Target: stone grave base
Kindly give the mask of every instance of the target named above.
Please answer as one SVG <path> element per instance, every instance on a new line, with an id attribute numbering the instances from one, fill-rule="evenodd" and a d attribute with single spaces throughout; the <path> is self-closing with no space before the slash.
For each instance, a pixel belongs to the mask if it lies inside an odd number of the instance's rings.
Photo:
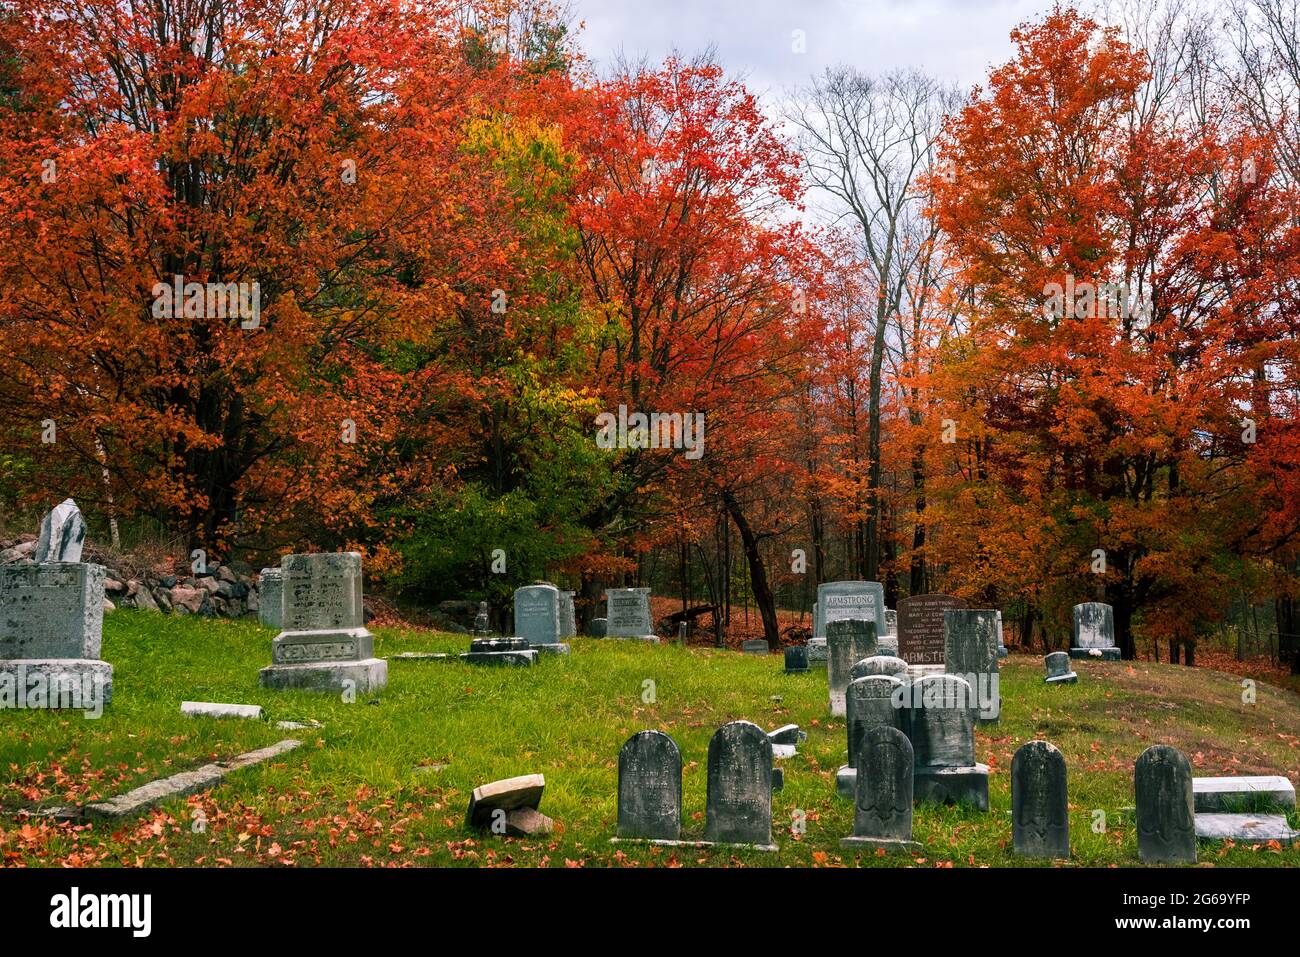
<path id="1" fill-rule="evenodd" d="M 923 851 L 923 845 L 914 841 L 853 836 L 849 836 L 841 839 L 841 846 L 848 850 L 864 850 L 873 852 L 878 849 L 883 850 L 887 853 L 914 853 Z"/>
<path id="2" fill-rule="evenodd" d="M 1085 660 L 1093 658 L 1109 661 L 1120 661 L 1120 651 L 1117 647 L 1107 648 L 1079 648 L 1071 647 L 1069 651 L 1069 658 L 1077 660 Z M 1100 651 L 1100 655 L 1092 654 Z"/>
<path id="3" fill-rule="evenodd" d="M 1275 841 L 1283 845 L 1290 845 L 1300 838 L 1300 832 L 1291 829 L 1284 814 L 1210 813 L 1195 813 L 1194 818 L 1195 833 L 1198 840 L 1209 841 L 1232 840 L 1241 843 L 1264 843 Z"/>
<path id="4" fill-rule="evenodd" d="M 809 667 L 825 671 L 828 667 L 829 652 L 826 638 L 812 638 L 807 643 L 807 658 Z"/>
<path id="5" fill-rule="evenodd" d="M 1074 672 L 1069 672 L 1062 675 L 1049 676 L 1044 679 L 1045 683 L 1054 684 L 1073 684 L 1077 682 L 1079 676 Z"/>
<path id="6" fill-rule="evenodd" d="M 375 657 L 356 661 L 316 662 L 308 664 L 290 664 L 272 665 L 261 670 L 259 674 L 260 687 L 275 690 L 342 691 L 352 689 L 359 693 L 367 693 L 381 690 L 386 686 L 388 677 L 388 662 Z"/>
<path id="7" fill-rule="evenodd" d="M 444 662 L 452 660 L 453 656 L 447 653 L 417 652 L 404 652 L 388 656 L 387 661 L 419 661 Z"/>
<path id="8" fill-rule="evenodd" d="M 468 664 L 498 666 L 530 667 L 536 662 L 539 653 L 534 649 L 488 652 L 473 652 L 463 653 L 459 656 L 461 661 Z"/>
<path id="9" fill-rule="evenodd" d="M 45 690 L 45 704 L 38 709 L 64 709 L 92 711 L 111 702 L 113 667 L 110 663 L 97 659 L 0 659 L 0 709 L 27 707 L 34 695 L 33 677 L 40 676 L 36 683 Z"/>
<path id="10" fill-rule="evenodd" d="M 637 636 L 627 635 L 608 635 L 603 636 L 609 639 L 629 641 L 640 641 L 652 644 L 659 644 L 660 640 L 658 636 L 654 635 L 641 635 Z"/>
<path id="11" fill-rule="evenodd" d="M 839 797 L 851 800 L 855 797 L 856 779 L 856 769 L 848 765 L 844 765 L 839 768 L 836 774 L 836 792 Z"/>
<path id="12" fill-rule="evenodd" d="M 531 644 L 530 648 L 544 655 L 568 655 L 570 651 L 569 643 L 559 642 L 553 643 L 541 643 Z"/>
<path id="13" fill-rule="evenodd" d="M 952 803 L 970 804 L 982 811 L 989 810 L 989 797 L 988 784 L 989 768 L 985 765 L 977 764 L 966 767 L 918 768 L 914 773 L 913 790 L 915 802 Z"/>

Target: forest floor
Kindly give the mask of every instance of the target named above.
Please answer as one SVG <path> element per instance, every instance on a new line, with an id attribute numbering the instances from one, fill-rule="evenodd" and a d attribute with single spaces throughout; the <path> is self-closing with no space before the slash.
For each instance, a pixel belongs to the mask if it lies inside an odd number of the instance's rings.
<path id="1" fill-rule="evenodd" d="M 1076 662 L 1078 685 L 1046 686 L 1040 657 L 1014 655 L 1002 663 L 1002 721 L 977 731 L 977 759 L 990 767 L 991 810 L 918 805 L 913 833 L 925 850 L 912 856 L 880 857 L 843 851 L 838 840 L 852 831 L 852 804 L 835 796 L 834 774 L 845 758 L 845 721 L 828 716 L 825 673 L 783 674 L 781 655 L 751 656 L 707 648 L 577 639 L 568 658 L 545 657 L 532 669 L 471 668 L 456 661 L 391 660 L 388 688 L 349 705 L 333 695 L 261 690 L 256 673 L 269 662 L 272 631 L 253 622 L 170 617 L 124 609 L 105 618 L 103 655 L 115 668 L 113 701 L 100 719 L 88 720 L 80 712 L 0 711 L 0 864 L 7 866 L 110 865 L 139 866 L 428 865 L 525 866 L 1043 866 L 1011 855 L 1009 766 L 1017 746 L 1044 737 L 1062 750 L 1068 766 L 1073 859 L 1054 866 L 1136 866 L 1132 772 L 1134 759 L 1150 744 L 1167 743 L 1184 750 L 1197 775 L 1282 774 L 1300 781 L 1300 695 L 1260 682 L 1253 705 L 1244 702 L 1240 677 L 1211 670 L 1138 662 Z M 616 821 L 617 756 L 625 739 L 643 728 L 671 733 L 683 753 L 684 837 L 703 835 L 708 742 L 717 727 L 740 717 L 770 729 L 792 721 L 809 733 L 796 756 L 782 761 L 786 786 L 773 795 L 774 852 L 611 843 Z M 159 778 L 289 738 L 299 737 L 305 746 L 273 761 L 234 772 L 212 791 L 169 801 L 125 822 L 60 821 L 30 813 L 50 806 L 84 805 Z M 477 784 L 531 772 L 547 776 L 541 808 L 557 825 L 545 838 L 506 838 L 470 831 L 463 822 L 470 793 Z M 1299 866 L 1300 846 L 1202 844 L 1201 866 Z M 466 650 L 467 637 L 418 630 L 377 628 L 376 653 Z M 182 699 L 262 704 L 266 721 L 188 718 L 178 711 Z M 318 720 L 324 727 L 303 731 L 276 730 L 276 720 Z"/>

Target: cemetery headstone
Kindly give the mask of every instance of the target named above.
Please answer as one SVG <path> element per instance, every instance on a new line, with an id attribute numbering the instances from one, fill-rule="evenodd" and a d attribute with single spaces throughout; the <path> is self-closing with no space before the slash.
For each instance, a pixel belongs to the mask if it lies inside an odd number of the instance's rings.
<path id="1" fill-rule="evenodd" d="M 1068 859 L 1070 855 L 1067 779 L 1064 757 L 1056 747 L 1046 741 L 1034 740 L 1020 747 L 1014 755 L 1011 768 L 1013 849 L 1016 855 L 1031 858 L 1053 858 Z"/>
<path id="2" fill-rule="evenodd" d="M 654 633 L 650 607 L 650 588 L 636 588 L 607 589 L 607 616 L 606 637 L 642 640 L 652 643 L 658 643 L 659 639 Z"/>
<path id="3" fill-rule="evenodd" d="M 854 679 L 849 683 L 846 693 L 846 727 L 848 762 L 837 770 L 836 789 L 841 797 L 852 798 L 855 792 L 861 742 L 864 736 L 874 728 L 882 726 L 899 727 L 902 713 L 897 704 L 896 695 L 905 684 L 901 678 L 889 675 L 877 674 Z"/>
<path id="4" fill-rule="evenodd" d="M 742 653 L 760 655 L 765 655 L 769 653 L 769 645 L 767 641 L 762 639 L 755 639 L 742 641 Z"/>
<path id="5" fill-rule="evenodd" d="M 908 674 L 908 665 L 903 659 L 887 655 L 879 654 L 862 659 L 855 663 L 850 670 L 850 680 L 875 675 L 884 675 L 901 678 Z"/>
<path id="6" fill-rule="evenodd" d="M 1113 609 L 1109 604 L 1098 602 L 1087 602 L 1075 605 L 1073 611 L 1073 642 L 1069 652 L 1070 658 L 1081 659 L 1094 657 L 1106 660 L 1120 660 L 1120 651 L 1115 644 L 1115 635 Z"/>
<path id="7" fill-rule="evenodd" d="M 996 612 L 990 609 L 950 609 L 945 612 L 944 623 L 945 649 L 945 672 L 965 678 L 975 692 L 977 699 L 976 714 L 981 721 L 997 721 L 1000 716 L 1000 680 L 997 649 Z"/>
<path id="8" fill-rule="evenodd" d="M 707 780 L 706 840 L 713 843 L 749 845 L 766 850 L 775 850 L 771 835 L 771 804 L 773 759 L 770 739 L 760 727 L 747 720 L 729 722 L 719 729 L 711 739 L 708 751 Z"/>
<path id="9" fill-rule="evenodd" d="M 827 626 L 829 707 L 832 715 L 843 716 L 845 712 L 845 694 L 852 666 L 864 658 L 876 655 L 878 651 L 876 628 L 876 623 L 871 619 L 844 618 L 831 621 Z"/>
<path id="10" fill-rule="evenodd" d="M 89 714 L 97 713 L 112 700 L 113 665 L 100 660 L 105 599 L 105 569 L 99 565 L 79 562 L 86 527 L 74 503 L 68 498 L 43 519 L 41 542 L 35 551 L 40 563 L 0 565 L 0 708 L 79 709 Z"/>
<path id="11" fill-rule="evenodd" d="M 501 637 L 497 638 L 477 638 L 472 640 L 469 652 L 460 655 L 460 659 L 468 664 L 495 666 L 519 666 L 526 667 L 534 664 L 539 654 L 537 648 L 530 646 L 526 638 L 519 637 Z"/>
<path id="12" fill-rule="evenodd" d="M 996 615 L 998 657 L 1003 658 L 1008 657 L 1009 651 L 1006 647 L 1004 642 L 1003 627 L 1003 618 L 1001 610 L 997 610 Z"/>
<path id="13" fill-rule="evenodd" d="M 73 499 L 67 498 L 45 515 L 42 521 L 38 541 L 32 557 L 36 564 L 61 563 L 80 563 L 86 532 L 85 522 Z"/>
<path id="14" fill-rule="evenodd" d="M 1145 863 L 1195 863 L 1197 855 L 1191 768 L 1186 758 L 1178 749 L 1165 745 L 1154 745 L 1142 753 L 1135 763 L 1134 776 L 1136 803 L 1136 823 L 1139 857 Z"/>
<path id="15" fill-rule="evenodd" d="M 1065 651 L 1051 652 L 1043 658 L 1046 670 L 1045 683 L 1058 684 L 1070 684 L 1078 682 L 1078 675 L 1070 669 L 1070 657 Z"/>
<path id="16" fill-rule="evenodd" d="M 487 637 L 491 632 L 488 605 L 487 601 L 480 601 L 478 607 L 475 617 L 474 623 L 473 634 L 477 637 Z"/>
<path id="17" fill-rule="evenodd" d="M 898 657 L 903 658 L 910 665 L 943 667 L 945 663 L 944 617 L 948 610 L 966 608 L 967 604 L 962 598 L 941 594 L 924 594 L 901 599 L 898 603 Z"/>
<path id="18" fill-rule="evenodd" d="M 787 646 L 784 650 L 784 670 L 786 674 L 805 673 L 809 670 L 808 649 L 806 645 Z"/>
<path id="19" fill-rule="evenodd" d="M 560 596 L 560 638 L 573 638 L 577 635 L 576 623 L 576 611 L 574 602 L 575 592 L 571 591 L 561 591 Z"/>
<path id="20" fill-rule="evenodd" d="M 365 628 L 362 595 L 362 559 L 358 552 L 287 555 L 282 558 L 282 631 L 272 642 L 272 665 L 261 670 L 259 680 L 264 688 L 354 692 L 360 694 L 378 691 L 387 685 L 387 662 L 373 655 L 373 635 Z"/>
<path id="21" fill-rule="evenodd" d="M 622 839 L 677 841 L 680 837 L 682 794 L 682 761 L 680 751 L 671 737 L 663 732 L 647 730 L 632 735 L 620 750 L 618 769 L 618 807 L 617 836 Z"/>
<path id="22" fill-rule="evenodd" d="M 283 624 L 283 595 L 282 572 L 279 567 L 268 567 L 261 570 L 259 580 L 259 620 L 263 625 L 280 629 Z"/>
<path id="23" fill-rule="evenodd" d="M 561 633 L 561 592 L 552 584 L 533 584 L 516 589 L 513 596 L 514 636 L 524 638 L 530 647 L 559 643 Z"/>
<path id="24" fill-rule="evenodd" d="M 885 633 L 885 605 L 883 585 L 879 582 L 859 581 L 837 581 L 818 585 L 814 638 L 829 638 L 828 628 L 831 622 L 848 619 L 864 619 L 875 623 L 877 637 Z"/>
<path id="25" fill-rule="evenodd" d="M 921 846 L 912 839 L 913 767 L 913 748 L 906 735 L 895 727 L 884 725 L 872 729 L 864 736 L 859 749 L 858 761 L 859 771 L 855 784 L 855 809 L 853 835 L 841 840 L 842 847 L 895 852 L 920 851 Z"/>
<path id="26" fill-rule="evenodd" d="M 476 829 L 489 829 L 498 834 L 513 834 L 521 836 L 550 831 L 552 822 L 538 810 L 545 786 L 544 776 L 540 774 L 528 774 L 489 783 L 475 788 L 472 793 L 466 816 L 466 825 Z"/>
<path id="27" fill-rule="evenodd" d="M 957 675 L 925 675 L 904 690 L 905 709 L 900 722 L 913 744 L 915 767 L 914 795 L 918 801 L 932 801 L 938 803 L 969 803 L 983 811 L 988 811 L 988 766 L 975 762 L 973 702 L 975 695 L 968 682 Z"/>
<path id="28" fill-rule="evenodd" d="M 606 637 L 607 631 L 607 619 L 602 617 L 592 619 L 588 628 L 588 636 L 595 638 L 602 638 Z"/>

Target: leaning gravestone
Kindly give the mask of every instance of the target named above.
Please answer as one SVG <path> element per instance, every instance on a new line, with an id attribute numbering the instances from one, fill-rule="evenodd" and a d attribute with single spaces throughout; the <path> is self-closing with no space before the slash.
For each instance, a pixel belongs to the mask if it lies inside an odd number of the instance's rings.
<path id="1" fill-rule="evenodd" d="M 1070 670 L 1070 657 L 1065 651 L 1051 652 L 1045 656 L 1044 661 L 1046 670 L 1045 683 L 1054 684 L 1072 684 L 1077 682 L 1078 675 Z"/>
<path id="2" fill-rule="evenodd" d="M 561 631 L 561 592 L 552 584 L 535 584 L 516 589 L 514 593 L 514 636 L 524 638 L 531 646 L 559 643 Z"/>
<path id="3" fill-rule="evenodd" d="M 1047 741 L 1035 740 L 1020 747 L 1014 755 L 1011 770 L 1013 847 L 1015 855 L 1032 858 L 1053 858 L 1068 859 L 1070 855 L 1067 779 L 1065 762 L 1062 753 Z"/>
<path id="4" fill-rule="evenodd" d="M 636 733 L 626 742 L 619 754 L 618 775 L 618 809 L 617 836 L 621 839 L 637 839 L 657 841 L 677 841 L 680 837 L 682 794 L 682 761 L 680 751 L 671 737 L 663 732 L 646 730 Z"/>
<path id="5" fill-rule="evenodd" d="M 64 708 L 95 712 L 111 701 L 113 665 L 100 660 L 104 603 L 105 569 L 99 565 L 79 562 L 86 528 L 74 502 L 68 498 L 45 517 L 36 554 L 46 560 L 38 564 L 0 565 L 0 707 Z"/>
<path id="6" fill-rule="evenodd" d="M 898 727 L 902 713 L 897 706 L 896 696 L 900 694 L 905 682 L 900 677 L 882 674 L 876 674 L 853 679 L 848 686 L 846 693 L 846 725 L 848 752 L 848 763 L 837 770 L 836 781 L 837 792 L 841 797 L 852 798 L 855 792 L 856 778 L 860 770 L 861 741 L 874 728 L 883 726 Z"/>
<path id="7" fill-rule="evenodd" d="M 880 726 L 869 731 L 862 740 L 858 756 L 859 770 L 855 784 L 855 807 L 853 835 L 842 839 L 840 846 L 890 852 L 920 851 L 921 846 L 912 840 L 913 770 L 913 749 L 906 735 L 896 727 Z"/>
<path id="8" fill-rule="evenodd" d="M 905 707 L 900 723 L 912 742 L 915 761 L 914 795 L 918 801 L 933 801 L 939 803 L 969 803 L 984 811 L 988 810 L 988 767 L 975 761 L 973 708 L 974 694 L 968 682 L 955 675 L 925 675 L 906 688 L 902 697 Z"/>
<path id="9" fill-rule="evenodd" d="M 1181 752 L 1171 746 L 1155 745 L 1144 751 L 1135 764 L 1134 775 L 1136 803 L 1136 823 L 1139 857 L 1145 863 L 1195 863 L 1197 855 L 1192 777 L 1189 763 Z"/>
<path id="10" fill-rule="evenodd" d="M 752 722 L 740 720 L 727 723 L 714 734 L 708 749 L 707 782 L 706 840 L 713 843 L 747 845 L 764 850 L 775 850 L 771 835 L 771 798 L 773 778 L 773 755 L 771 742 L 766 733 Z"/>
<path id="11" fill-rule="evenodd" d="M 278 629 L 282 627 L 283 611 L 283 595 L 282 570 L 278 567 L 268 567 L 261 570 L 259 578 L 259 619 L 261 624 Z"/>
<path id="12" fill-rule="evenodd" d="M 828 626 L 828 681 L 830 714 L 838 716 L 845 715 L 845 694 L 852 666 L 862 659 L 876 655 L 878 651 L 876 623 L 868 619 L 845 618 L 832 621 Z"/>
<path id="13" fill-rule="evenodd" d="M 607 615 L 606 638 L 630 638 L 658 644 L 659 638 L 654 634 L 650 606 L 650 588 L 637 588 L 607 589 Z"/>
<path id="14" fill-rule="evenodd" d="M 272 665 L 260 671 L 260 683 L 264 688 L 369 692 L 380 690 L 387 684 L 387 662 L 373 656 L 373 636 L 364 626 L 364 608 L 362 598 L 362 558 L 357 552 L 286 555 L 281 562 L 283 586 L 282 632 L 273 640 Z"/>
<path id="15" fill-rule="evenodd" d="M 73 499 L 67 498 L 43 517 L 38 541 L 32 557 L 36 564 L 64 563 L 80 563 L 86 532 L 84 520 Z"/>
<path id="16" fill-rule="evenodd" d="M 1107 660 L 1120 660 L 1120 650 L 1115 645 L 1115 636 L 1113 609 L 1109 604 L 1098 602 L 1088 602 L 1075 605 L 1073 611 L 1073 642 L 1069 652 L 1070 657 L 1078 659 L 1097 657 Z"/>
<path id="17" fill-rule="evenodd" d="M 980 720 L 994 722 L 1000 718 L 1000 680 L 998 660 L 996 614 L 995 610 L 977 609 L 948 609 L 944 615 L 945 672 L 965 678 L 975 692 L 978 700 L 977 715 Z"/>
<path id="18" fill-rule="evenodd" d="M 942 668 L 945 664 L 944 616 L 948 610 L 966 608 L 967 604 L 962 598 L 941 594 L 924 594 L 901 599 L 898 604 L 898 656 L 914 666 L 928 666 Z"/>

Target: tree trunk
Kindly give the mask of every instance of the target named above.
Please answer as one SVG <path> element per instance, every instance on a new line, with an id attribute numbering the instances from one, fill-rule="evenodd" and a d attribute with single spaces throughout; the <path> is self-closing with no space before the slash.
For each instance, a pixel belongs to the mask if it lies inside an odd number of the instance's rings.
<path id="1" fill-rule="evenodd" d="M 1114 621 L 1116 634 L 1116 641 L 1121 653 L 1121 657 L 1126 660 L 1135 660 L 1136 652 L 1132 631 L 1132 604 L 1128 594 L 1121 594 L 1113 604 Z"/>
<path id="2" fill-rule="evenodd" d="M 1180 656 L 1179 653 L 1179 640 L 1175 638 L 1171 638 L 1169 641 L 1169 664 L 1178 664 Z"/>
<path id="3" fill-rule="evenodd" d="M 772 648 L 779 647 L 779 633 L 774 596 L 767 577 L 759 546 L 758 538 L 748 522 L 739 503 L 731 491 L 727 490 L 722 493 L 723 501 L 742 539 L 742 547 L 749 566 L 752 590 L 763 625 L 764 637 Z"/>

